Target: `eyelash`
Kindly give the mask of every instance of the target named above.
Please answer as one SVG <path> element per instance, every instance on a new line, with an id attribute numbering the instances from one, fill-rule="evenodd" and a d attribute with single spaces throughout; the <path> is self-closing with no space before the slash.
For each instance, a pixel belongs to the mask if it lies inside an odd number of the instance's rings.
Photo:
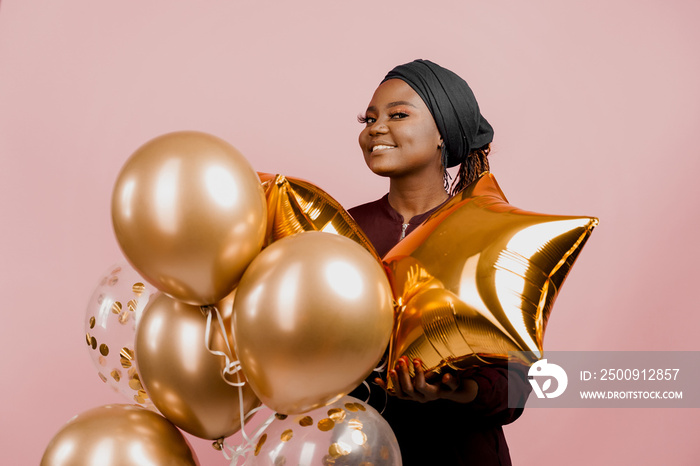
<path id="1" fill-rule="evenodd" d="M 370 121 L 368 120 L 374 120 L 374 119 L 365 115 L 359 114 L 357 117 L 358 122 L 362 124 L 366 124 Z"/>
<path id="2" fill-rule="evenodd" d="M 396 116 L 401 116 L 401 118 L 406 118 L 404 117 L 410 116 L 406 113 L 401 111 L 396 111 L 398 112 L 392 113 L 390 114 L 390 118 L 394 118 Z"/>
<path id="3" fill-rule="evenodd" d="M 364 124 L 368 124 L 371 119 L 373 123 L 377 119 L 364 115 L 358 115 L 357 119 L 359 123 Z M 390 113 L 389 116 L 392 120 L 395 116 L 401 116 L 401 118 L 405 118 L 409 115 L 407 113 L 398 111 L 399 112 Z"/>

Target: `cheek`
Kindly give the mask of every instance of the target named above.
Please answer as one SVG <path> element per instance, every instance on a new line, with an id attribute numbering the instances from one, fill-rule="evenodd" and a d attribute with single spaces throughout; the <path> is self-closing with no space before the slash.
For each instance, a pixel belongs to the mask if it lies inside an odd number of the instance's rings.
<path id="1" fill-rule="evenodd" d="M 441 137 L 436 127 L 429 126 L 424 128 L 421 136 L 426 143 L 436 148 L 439 146 L 440 141 Z"/>
<path id="2" fill-rule="evenodd" d="M 358 142 L 362 152 L 365 162 L 369 167 L 369 159 L 370 159 L 368 151 L 366 148 L 368 143 L 367 136 L 367 132 L 368 131 L 364 130 L 359 134 L 358 138 Z"/>
<path id="3" fill-rule="evenodd" d="M 366 146 L 367 134 L 367 130 L 365 129 L 360 132 L 358 137 L 358 141 L 360 148 L 364 151 Z"/>

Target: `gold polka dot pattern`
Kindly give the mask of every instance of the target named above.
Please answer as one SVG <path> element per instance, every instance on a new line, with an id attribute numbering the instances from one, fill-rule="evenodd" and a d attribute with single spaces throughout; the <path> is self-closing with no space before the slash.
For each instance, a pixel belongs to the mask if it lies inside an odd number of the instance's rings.
<path id="1" fill-rule="evenodd" d="M 265 443 L 267 439 L 267 434 L 263 434 L 260 438 L 255 448 L 254 455 L 257 456 Z"/>
<path id="2" fill-rule="evenodd" d="M 258 441 L 255 451 L 256 456 L 265 457 L 266 464 L 283 465 L 303 464 L 340 465 L 376 466 L 380 465 L 395 466 L 400 464 L 400 452 L 391 428 L 376 410 L 352 397 L 346 396 L 326 407 L 296 415 L 288 416 L 277 414 L 265 431 L 267 436 Z"/>
<path id="3" fill-rule="evenodd" d="M 328 418 L 326 418 L 319 421 L 317 426 L 320 431 L 329 431 L 333 429 L 335 425 L 335 423 L 332 419 Z"/>
<path id="4" fill-rule="evenodd" d="M 135 369 L 133 348 L 136 324 L 149 300 L 158 290 L 145 282 L 131 266 L 115 266 L 108 269 L 107 273 L 102 276 L 90 300 L 85 318 L 85 340 L 101 380 L 130 399 L 148 408 L 154 408 L 142 386 Z"/>
<path id="5" fill-rule="evenodd" d="M 303 427 L 307 427 L 313 425 L 313 419 L 307 415 L 299 420 L 299 425 Z"/>

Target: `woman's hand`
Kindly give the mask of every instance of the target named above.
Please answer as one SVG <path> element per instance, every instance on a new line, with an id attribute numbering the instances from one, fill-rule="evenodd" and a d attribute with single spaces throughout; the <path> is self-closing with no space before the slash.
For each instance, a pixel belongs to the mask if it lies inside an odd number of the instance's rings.
<path id="1" fill-rule="evenodd" d="M 430 383 L 426 382 L 426 376 L 419 359 L 414 359 L 413 363 L 415 374 L 413 378 L 409 376 L 408 357 L 404 356 L 399 359 L 395 368 L 388 371 L 388 375 L 391 379 L 393 384 L 393 395 L 399 398 L 423 402 L 439 399 L 446 399 L 461 403 L 467 403 L 474 400 L 478 391 L 478 384 L 472 379 L 466 378 L 462 379 L 450 374 L 445 374 L 439 379 Z M 387 390 L 386 385 L 382 379 L 378 378 L 374 381 L 384 389 Z"/>

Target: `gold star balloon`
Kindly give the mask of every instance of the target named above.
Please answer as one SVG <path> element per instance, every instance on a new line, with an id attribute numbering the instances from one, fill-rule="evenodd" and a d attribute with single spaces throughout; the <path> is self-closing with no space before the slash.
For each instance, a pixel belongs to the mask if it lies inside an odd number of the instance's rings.
<path id="1" fill-rule="evenodd" d="M 460 370 L 483 364 L 508 361 L 508 352 L 520 352 L 517 360 L 528 366 L 542 356 L 545 329 L 556 297 L 574 262 L 599 220 L 592 217 L 549 215 L 521 210 L 509 204 L 493 176 L 487 172 L 452 199 L 384 256 L 396 301 L 396 321 L 390 344 L 389 367 L 394 367 L 400 357 L 419 358 L 426 372 L 438 373 L 449 369 Z"/>
<path id="2" fill-rule="evenodd" d="M 305 231 L 320 231 L 338 234 L 349 238 L 360 244 L 372 254 L 378 262 L 382 262 L 370 241 L 343 207 L 327 193 L 310 182 L 277 174 L 258 173 L 264 190 L 267 203 L 268 219 L 265 246 L 281 238 Z"/>

